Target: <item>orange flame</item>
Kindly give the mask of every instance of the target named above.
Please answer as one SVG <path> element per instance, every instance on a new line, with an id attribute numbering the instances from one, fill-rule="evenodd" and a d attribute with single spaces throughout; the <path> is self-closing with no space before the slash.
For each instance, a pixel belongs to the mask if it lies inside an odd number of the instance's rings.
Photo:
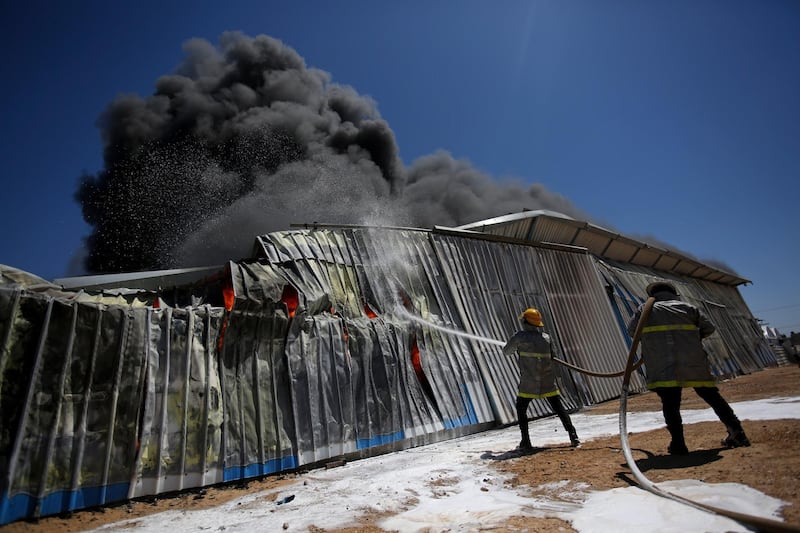
<path id="1" fill-rule="evenodd" d="M 437 410 L 435 395 L 432 387 L 422 367 L 420 353 L 417 343 L 416 335 L 412 335 L 412 343 L 410 347 L 412 365 L 416 375 L 425 394 Z"/>
<path id="2" fill-rule="evenodd" d="M 226 280 L 223 284 L 222 288 L 224 304 L 226 310 L 231 311 L 234 305 L 235 299 L 235 293 L 232 284 L 230 280 Z"/>
<path id="3" fill-rule="evenodd" d="M 378 317 L 378 315 L 371 309 L 367 303 L 364 303 L 363 308 L 365 313 L 370 319 L 374 319 Z"/>
<path id="4" fill-rule="evenodd" d="M 281 302 L 285 303 L 290 318 L 294 317 L 299 304 L 299 297 L 297 291 L 293 287 L 289 285 L 285 285 L 281 298 Z"/>
<path id="5" fill-rule="evenodd" d="M 217 348 L 218 354 L 221 354 L 223 349 L 225 336 L 228 325 L 229 319 L 229 315 L 226 313 L 223 319 L 222 326 L 221 324 L 219 336 L 217 344 Z"/>
<path id="6" fill-rule="evenodd" d="M 427 381 L 424 375 L 421 363 L 420 352 L 417 343 L 416 337 L 414 337 L 412 342 L 411 351 L 411 359 L 415 372 L 417 376 L 420 381 Z"/>
<path id="7" fill-rule="evenodd" d="M 232 311 L 235 301 L 235 293 L 231 273 L 230 264 L 228 264 L 225 269 L 224 276 L 222 283 L 222 291 L 224 306 L 228 312 Z M 223 319 L 217 344 L 217 351 L 221 354 L 223 348 L 225 335 L 228 325 L 229 319 L 229 315 L 227 312 Z"/>

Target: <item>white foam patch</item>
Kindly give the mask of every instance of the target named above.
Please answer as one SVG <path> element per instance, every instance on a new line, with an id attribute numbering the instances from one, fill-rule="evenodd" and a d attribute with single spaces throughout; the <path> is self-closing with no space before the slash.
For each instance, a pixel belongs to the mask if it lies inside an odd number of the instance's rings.
<path id="1" fill-rule="evenodd" d="M 510 427 L 353 462 L 338 468 L 316 470 L 300 476 L 296 483 L 273 490 L 259 492 L 207 509 L 165 512 L 106 525 L 93 531 L 123 529 L 175 533 L 205 531 L 245 532 L 256 531 L 307 531 L 313 526 L 332 529 L 355 525 L 368 512 L 384 513 L 378 527 L 403 533 L 450 531 L 473 531 L 480 528 L 500 527 L 511 516 L 551 517 L 569 521 L 579 533 L 598 531 L 706 531 L 748 531 L 737 522 L 656 496 L 637 487 L 620 488 L 602 492 L 592 492 L 567 480 L 532 489 L 526 486 L 511 487 L 507 478 L 492 467 L 492 458 L 513 449 L 519 440 L 518 428 Z M 711 485 L 685 479 L 658 485 L 688 499 L 747 514 L 774 518 L 784 503 L 738 483 Z M 732 404 L 741 419 L 764 420 L 800 417 L 800 398 L 782 398 Z M 596 415 L 577 413 L 571 416 L 582 440 L 618 434 L 618 415 Z M 536 446 L 564 445 L 570 441 L 556 416 L 530 422 L 532 440 Z M 629 413 L 626 426 L 632 433 L 664 428 L 661 412 Z M 681 411 L 686 424 L 718 420 L 711 409 Z M 291 495 L 295 498 L 281 505 L 275 503 Z M 720 437 L 725 431 L 720 423 Z"/>
<path id="2" fill-rule="evenodd" d="M 624 487 L 590 494 L 582 507 L 571 515 L 572 527 L 581 533 L 604 533 L 610 531 L 621 533 L 634 533 L 657 530 L 661 533 L 681 533 L 689 531 L 718 532 L 749 532 L 748 528 L 729 518 L 694 508 L 650 493 L 637 487 Z M 746 486 L 734 483 L 708 484 L 692 480 L 678 480 L 658 484 L 658 488 L 696 502 L 741 513 L 776 520 L 780 509 L 786 503 Z"/>

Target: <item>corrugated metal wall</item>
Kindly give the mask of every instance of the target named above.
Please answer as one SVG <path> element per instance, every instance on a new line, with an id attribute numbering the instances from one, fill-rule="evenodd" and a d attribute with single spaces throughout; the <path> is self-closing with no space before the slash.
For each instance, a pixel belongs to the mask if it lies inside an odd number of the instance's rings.
<path id="1" fill-rule="evenodd" d="M 179 310 L 88 303 L 0 287 L 0 377 L 0 449 L 2 492 L 0 515 L 3 524 L 23 517 L 43 515 L 94 506 L 123 499 L 221 481 L 221 459 L 218 454 L 222 418 L 215 352 L 209 344 L 218 330 L 222 310 L 205 307 Z"/>
<path id="2" fill-rule="evenodd" d="M 343 455 L 363 456 L 440 440 L 515 421 L 514 405 L 518 376 L 515 358 L 502 355 L 501 344 L 517 329 L 519 312 L 531 306 L 541 309 L 557 357 L 597 372 L 621 371 L 630 341 L 623 329 L 656 272 L 597 260 L 582 250 L 486 240 L 458 232 L 361 228 L 321 228 L 274 233 L 257 239 L 257 259 L 229 264 L 225 279 L 234 298 L 225 307 L 199 304 L 203 297 L 199 292 L 193 305 L 155 308 L 142 303 L 158 301 L 153 294 L 128 306 L 124 299 L 66 292 L 38 293 L 13 285 L 0 286 L 0 523 L 156 494 L 283 471 Z M 770 351 L 757 343 L 760 335 L 737 291 L 713 283 L 681 281 L 681 291 L 712 314 L 722 330 L 711 350 L 717 375 L 745 372 L 774 363 Z M 559 366 L 557 380 L 569 408 L 618 397 L 619 379 L 589 378 Z M 548 402 L 532 402 L 533 416 L 550 415 Z M 643 389 L 642 376 L 634 376 L 633 390 Z"/>
<path id="3" fill-rule="evenodd" d="M 280 261 L 291 259 L 290 265 L 302 264 L 307 274 L 291 280 L 298 293 L 307 294 L 316 288 L 307 286 L 306 279 L 312 279 L 327 304 L 303 311 L 316 319 L 330 307 L 344 319 L 343 325 L 349 337 L 351 364 L 372 365 L 376 359 L 357 361 L 364 352 L 391 358 L 379 364 L 384 385 L 378 389 L 380 393 L 395 385 L 392 396 L 369 402 L 377 406 L 393 406 L 407 394 L 413 394 L 413 411 L 425 416 L 410 417 L 407 413 L 368 412 L 376 420 L 396 422 L 381 432 L 375 433 L 375 424 L 364 426 L 357 436 L 358 449 L 425 435 L 433 428 L 444 431 L 494 422 L 494 415 L 476 367 L 474 355 L 463 342 L 423 323 L 410 322 L 405 312 L 451 324 L 458 318 L 452 314 L 452 298 L 448 288 L 440 284 L 441 275 L 426 232 L 359 229 L 324 229 L 268 235 L 260 238 L 264 258 Z M 345 302 L 328 289 L 332 279 L 348 279 Z M 413 367 L 414 350 L 418 350 L 423 379 L 419 378 Z M 322 242 L 332 246 L 329 254 L 316 253 Z M 369 319 L 366 309 L 377 315 Z"/>
<path id="4" fill-rule="evenodd" d="M 612 306 L 622 329 L 627 325 L 636 309 L 646 298 L 646 286 L 653 281 L 665 279 L 675 284 L 682 299 L 699 307 L 715 325 L 716 333 L 704 341 L 714 376 L 729 377 L 748 373 L 777 363 L 760 330 L 736 288 L 702 280 L 671 275 L 654 269 L 595 259 L 597 267 L 612 292 Z"/>
<path id="5" fill-rule="evenodd" d="M 454 297 L 459 319 L 454 325 L 482 338 L 505 341 L 517 330 L 518 316 L 526 307 L 536 307 L 541 310 L 548 329 L 552 328 L 553 320 L 543 288 L 535 273 L 537 259 L 533 248 L 505 243 L 464 239 L 452 236 L 434 235 L 433 242 L 446 280 Z M 515 358 L 503 356 L 500 346 L 478 341 L 469 341 L 478 355 L 479 367 L 484 381 L 491 396 L 497 419 L 503 423 L 516 421 L 515 402 L 519 373 Z M 531 405 L 531 413 L 539 417 L 551 412 L 547 401 L 535 400 Z M 574 406 L 574 401 L 568 394 L 574 387 L 568 374 L 560 374 L 566 381 L 565 390 L 567 403 Z M 555 344 L 556 353 L 560 354 L 559 345 Z"/>
<path id="6" fill-rule="evenodd" d="M 567 362 L 598 373 L 614 373 L 623 371 L 628 354 L 625 333 L 619 329 L 604 285 L 600 279 L 591 257 L 587 254 L 568 253 L 552 250 L 542 249 L 537 251 L 542 265 L 540 276 L 546 290 L 551 307 L 556 317 L 557 337 L 561 342 Z M 588 405 L 617 397 L 621 388 L 622 378 L 601 378 L 578 373 L 574 373 L 583 404 Z M 639 375 L 633 374 L 629 388 L 632 392 L 644 390 L 646 385 Z"/>
<path id="7" fill-rule="evenodd" d="M 218 483 L 223 479 L 222 435 L 225 406 L 217 345 L 224 310 L 207 306 L 172 309 L 147 309 L 137 313 L 136 322 L 141 320 L 144 331 L 131 332 L 127 339 L 136 344 L 130 349 L 131 357 L 142 357 L 144 376 L 140 389 L 131 397 L 140 404 L 138 411 L 140 419 L 130 429 L 131 435 L 139 445 L 136 461 L 131 465 L 130 481 L 134 484 L 130 491 L 130 497 L 155 494 Z"/>
<path id="8" fill-rule="evenodd" d="M 289 320 L 284 310 L 262 301 L 260 311 L 234 309 L 228 316 L 225 325 L 220 356 L 220 375 L 223 409 L 223 481 L 229 481 L 276 472 L 296 467 L 299 463 L 295 447 L 295 419 L 291 400 L 290 363 L 284 355 L 284 347 L 289 335 Z M 245 265 L 236 265 L 235 269 L 245 270 Z"/>

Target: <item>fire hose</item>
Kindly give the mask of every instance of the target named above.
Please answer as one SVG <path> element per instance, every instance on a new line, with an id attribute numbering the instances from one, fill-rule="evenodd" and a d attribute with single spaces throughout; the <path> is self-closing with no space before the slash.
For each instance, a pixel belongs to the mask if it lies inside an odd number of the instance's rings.
<path id="1" fill-rule="evenodd" d="M 633 458 L 627 433 L 627 399 L 628 389 L 632 373 L 643 364 L 643 359 L 636 360 L 636 353 L 641 336 L 643 327 L 655 302 L 655 298 L 650 297 L 645 302 L 635 331 L 629 351 L 626 365 L 624 371 L 611 373 L 599 373 L 573 365 L 557 358 L 552 358 L 556 362 L 579 372 L 596 377 L 616 377 L 623 376 L 623 380 L 620 401 L 619 421 L 621 444 L 626 461 L 636 480 L 639 487 L 658 496 L 666 498 L 692 507 L 696 509 L 727 517 L 747 526 L 756 528 L 760 531 L 769 532 L 781 532 L 800 533 L 800 526 L 788 524 L 778 521 L 728 510 L 693 501 L 662 489 L 657 486 L 645 477 L 636 464 Z M 451 333 L 459 333 L 422 320 L 403 310 L 404 314 L 415 320 L 424 322 L 430 326 Z M 470 335 L 463 335 L 480 341 L 503 346 L 504 342 Z"/>
<path id="2" fill-rule="evenodd" d="M 626 367 L 623 373 L 623 380 L 620 400 L 619 423 L 619 431 L 623 452 L 627 463 L 634 476 L 639 487 L 658 496 L 691 506 L 691 507 L 713 513 L 730 518 L 748 527 L 756 527 L 759 531 L 772 532 L 800 532 L 800 527 L 779 521 L 733 511 L 693 501 L 662 489 L 647 479 L 637 466 L 632 454 L 627 431 L 627 399 L 628 389 L 632 372 L 641 365 L 641 360 L 634 365 L 635 356 L 642 331 L 643 325 L 648 317 L 655 301 L 651 296 L 645 303 L 630 347 Z"/>
<path id="3" fill-rule="evenodd" d="M 603 373 L 591 371 L 571 364 L 553 356 L 552 360 L 566 367 L 590 376 L 607 378 L 624 376 L 627 370 L 611 373 Z M 636 370 L 643 364 L 643 360 L 641 358 L 638 362 L 634 363 L 631 369 L 631 372 Z"/>

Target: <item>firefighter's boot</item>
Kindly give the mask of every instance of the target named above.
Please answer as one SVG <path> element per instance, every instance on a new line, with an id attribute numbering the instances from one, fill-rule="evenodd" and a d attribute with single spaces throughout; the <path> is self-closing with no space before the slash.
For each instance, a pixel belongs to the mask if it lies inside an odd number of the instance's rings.
<path id="1" fill-rule="evenodd" d="M 682 423 L 678 424 L 672 423 L 674 424 L 668 424 L 667 428 L 671 436 L 671 441 L 667 450 L 670 455 L 685 455 L 689 453 L 688 449 L 685 442 L 683 427 Z"/>
<path id="2" fill-rule="evenodd" d="M 517 448 L 520 451 L 527 452 L 533 449 L 530 439 L 528 423 L 527 419 L 523 419 L 519 424 L 522 439 L 521 440 Z"/>
<path id="3" fill-rule="evenodd" d="M 722 440 L 722 445 L 728 448 L 749 447 L 751 444 L 744 431 L 741 427 L 741 424 L 736 426 L 728 426 L 727 428 L 728 434 L 726 438 Z"/>
<path id="4" fill-rule="evenodd" d="M 673 440 L 668 446 L 668 453 L 671 455 L 687 455 L 689 452 L 685 442 L 677 442 Z"/>
<path id="5" fill-rule="evenodd" d="M 570 443 L 572 447 L 576 447 L 574 448 L 580 447 L 581 443 L 576 432 L 574 428 L 572 428 L 569 432 Z"/>

